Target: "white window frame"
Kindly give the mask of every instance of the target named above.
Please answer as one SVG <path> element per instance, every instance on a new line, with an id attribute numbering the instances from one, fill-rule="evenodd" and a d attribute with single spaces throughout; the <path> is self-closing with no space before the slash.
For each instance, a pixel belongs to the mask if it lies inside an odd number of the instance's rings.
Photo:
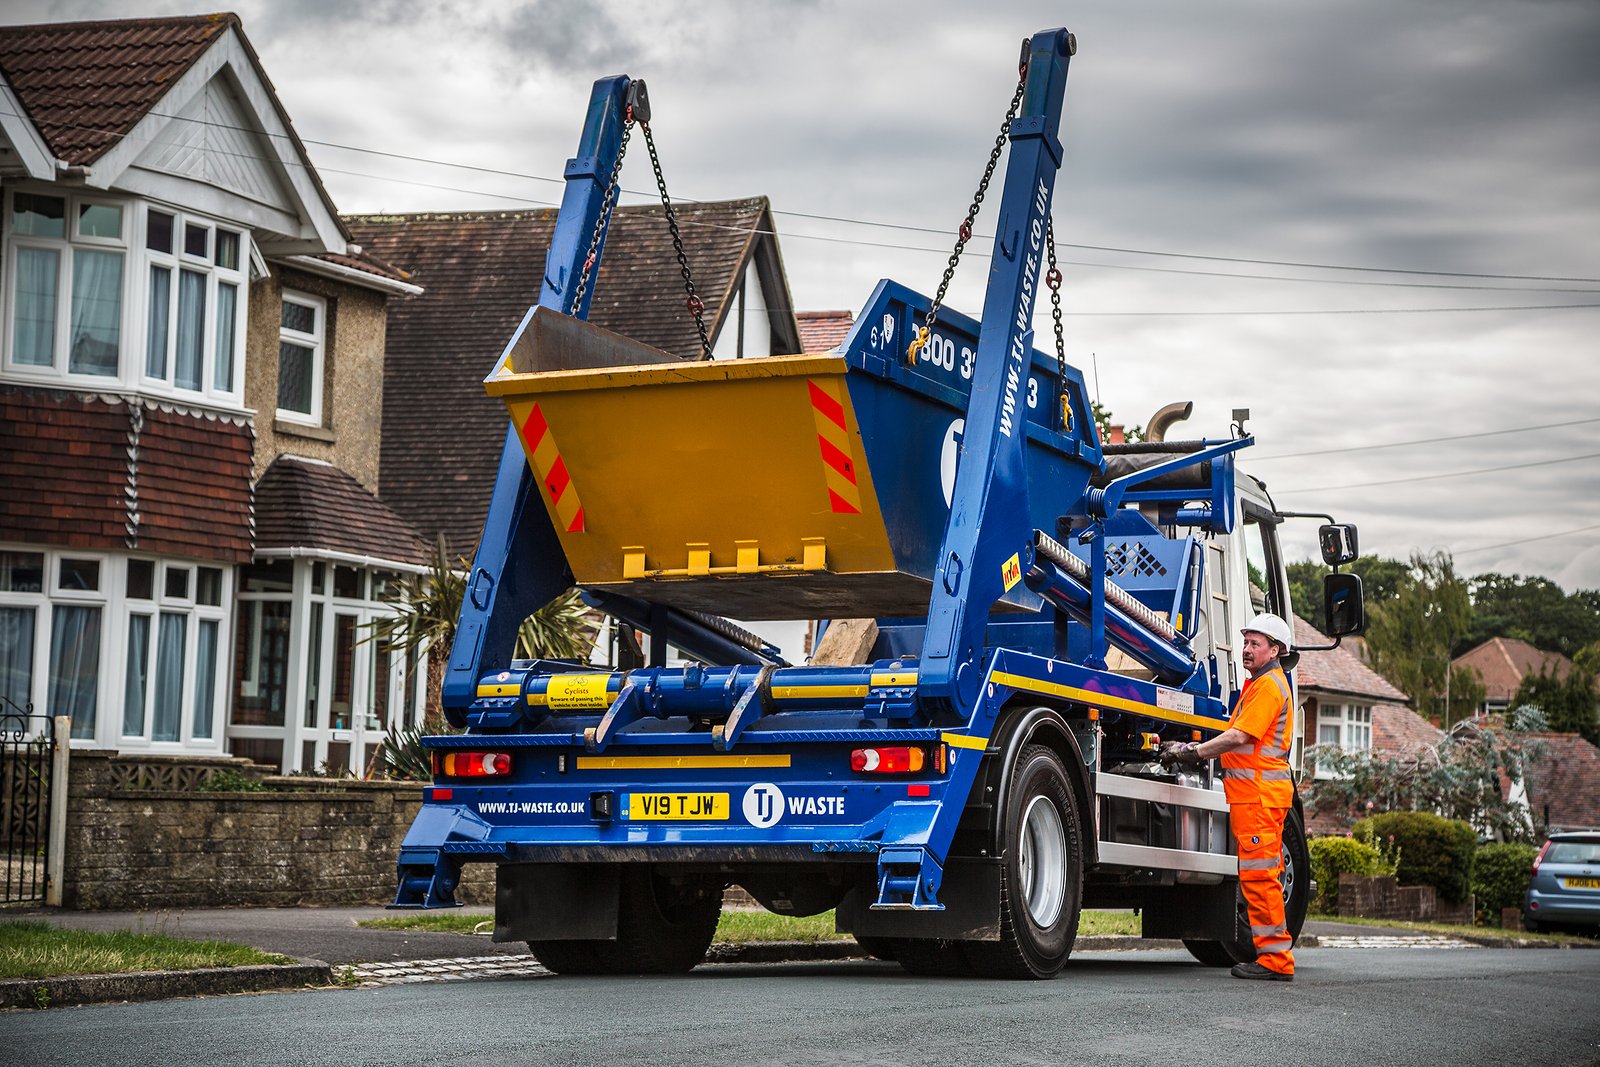
<path id="1" fill-rule="evenodd" d="M 125 563 L 122 590 L 126 601 L 119 612 L 123 678 L 128 664 L 132 617 L 138 615 L 150 618 L 144 688 L 144 712 L 139 734 L 124 733 L 125 715 L 118 719 L 115 729 L 120 746 L 134 745 L 162 751 L 220 747 L 226 726 L 227 687 L 232 665 L 229 655 L 232 637 L 228 623 L 232 616 L 232 567 L 222 563 L 138 556 L 132 557 L 155 564 L 151 599 L 126 598 Z M 187 619 L 181 656 L 180 700 L 177 739 L 154 739 L 155 700 L 160 641 L 160 624 L 163 614 L 181 615 Z M 201 626 L 208 621 L 217 625 L 212 681 L 210 736 L 194 736 Z M 199 602 L 198 587 L 202 568 L 219 572 L 218 604 L 210 605 Z M 168 595 L 166 584 L 169 572 L 187 571 L 187 584 L 184 596 Z M 119 695 L 126 692 L 124 684 L 115 690 Z"/>
<path id="2" fill-rule="evenodd" d="M 24 183 L 6 187 L 0 212 L 4 235 L 0 296 L 5 328 L 0 333 L 0 370 L 6 378 L 41 384 L 63 384 L 103 392 L 139 393 L 232 412 L 243 412 L 250 275 L 254 248 L 249 227 L 165 204 L 87 192 L 66 191 L 47 185 Z M 77 250 L 118 252 L 122 258 L 117 371 L 109 375 L 74 372 L 69 364 L 74 254 Z M 57 253 L 54 335 L 49 366 L 17 362 L 17 301 L 15 291 L 19 251 L 27 248 Z M 205 311 L 201 325 L 200 389 L 187 388 L 175 382 L 181 273 L 184 269 L 205 275 Z M 48 196 L 64 201 L 63 238 L 16 234 L 12 223 L 16 195 Z M 162 375 L 148 375 L 151 316 L 150 272 L 157 267 L 170 271 L 171 280 L 166 312 L 167 332 Z M 230 386 L 217 388 L 219 290 L 226 284 L 236 292 L 231 341 L 233 359 Z M 78 235 L 78 215 L 83 206 L 117 207 L 122 213 L 122 231 L 117 238 Z M 146 247 L 151 211 L 174 217 L 174 249 L 169 254 Z M 189 225 L 207 228 L 209 257 L 202 259 L 183 252 L 183 237 Z M 215 263 L 221 230 L 238 235 L 237 260 L 232 268 Z"/>
<path id="3" fill-rule="evenodd" d="M 278 373 L 281 379 L 282 369 L 281 345 L 287 343 L 308 349 L 312 352 L 310 413 L 279 407 L 275 398 L 276 418 L 286 422 L 319 427 L 323 425 L 323 393 L 326 358 L 326 346 L 328 302 L 325 298 L 295 290 L 283 289 L 281 296 L 283 305 L 291 304 L 312 309 L 316 317 L 315 333 L 305 333 L 283 326 L 280 309 Z"/>
<path id="4" fill-rule="evenodd" d="M 1372 704 L 1319 702 L 1315 723 L 1316 731 L 1315 744 L 1336 744 L 1345 754 L 1354 755 L 1372 752 Z M 1318 764 L 1315 776 L 1323 778 L 1332 777 L 1332 771 Z M 1333 731 L 1336 736 L 1326 740 L 1323 735 L 1324 728 Z"/>

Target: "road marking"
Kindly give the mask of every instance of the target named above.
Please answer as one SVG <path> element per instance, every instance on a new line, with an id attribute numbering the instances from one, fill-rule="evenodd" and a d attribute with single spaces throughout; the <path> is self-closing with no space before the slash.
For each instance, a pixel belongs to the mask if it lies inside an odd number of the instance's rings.
<path id="1" fill-rule="evenodd" d="M 1328 948 L 1439 948 L 1450 949 L 1483 947 L 1473 943 L 1442 935 L 1318 935 L 1317 947 Z"/>
<path id="2" fill-rule="evenodd" d="M 429 982 L 516 976 L 539 976 L 551 974 L 530 954 L 518 954 L 403 961 L 358 963 L 335 969 L 335 974 L 346 972 L 363 987 Z"/>

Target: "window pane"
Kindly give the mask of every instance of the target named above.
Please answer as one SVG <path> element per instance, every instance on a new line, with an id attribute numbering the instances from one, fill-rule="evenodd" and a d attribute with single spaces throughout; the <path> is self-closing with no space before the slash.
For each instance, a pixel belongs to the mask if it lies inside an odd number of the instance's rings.
<path id="1" fill-rule="evenodd" d="M 219 606 L 222 601 L 222 572 L 219 568 L 202 567 L 198 569 L 196 599 L 198 603 L 210 606 Z"/>
<path id="2" fill-rule="evenodd" d="M 122 733 L 126 736 L 142 737 L 144 729 L 150 638 L 150 615 L 131 615 L 129 621 L 129 631 L 124 694 L 124 718 Z"/>
<path id="3" fill-rule="evenodd" d="M 233 722 L 243 725 L 284 726 L 291 605 L 288 601 L 260 602 L 245 602 L 240 605 L 235 656 L 235 694 Z"/>
<path id="4" fill-rule="evenodd" d="M 169 566 L 165 569 L 164 588 L 166 597 L 178 599 L 189 599 L 189 591 L 190 569 L 185 567 Z"/>
<path id="5" fill-rule="evenodd" d="M 174 217 L 168 214 L 151 210 L 147 216 L 146 247 L 151 250 L 171 254 L 173 247 Z"/>
<path id="6" fill-rule="evenodd" d="M 52 646 L 46 712 L 50 716 L 68 715 L 72 720 L 71 737 L 90 738 L 94 736 L 97 707 L 101 609 L 97 606 L 58 605 L 52 611 Z"/>
<path id="7" fill-rule="evenodd" d="M 168 268 L 153 265 L 150 273 L 148 314 L 146 376 L 164 379 L 167 374 L 167 362 L 171 308 L 171 281 L 172 271 Z"/>
<path id="8" fill-rule="evenodd" d="M 380 642 L 374 640 L 367 642 L 372 651 L 369 660 L 369 680 L 367 700 L 367 729 L 386 730 L 388 725 L 389 683 L 394 657 L 392 649 L 385 643 L 380 649 Z"/>
<path id="9" fill-rule="evenodd" d="M 191 736 L 196 739 L 210 739 L 213 735 L 217 647 L 218 643 L 219 623 L 214 620 L 201 620 L 198 625 L 195 691 Z"/>
<path id="10" fill-rule="evenodd" d="M 179 728 L 181 720 L 182 686 L 187 624 L 187 616 L 178 613 L 162 612 L 160 619 L 159 646 L 155 679 L 152 741 L 175 741 L 179 739 Z"/>
<path id="11" fill-rule="evenodd" d="M 237 333 L 237 309 L 238 287 L 230 284 L 219 284 L 216 323 L 214 388 L 223 392 L 233 392 L 235 350 Z"/>
<path id="12" fill-rule="evenodd" d="M 62 590 L 94 591 L 99 589 L 99 571 L 100 565 L 97 560 L 63 558 L 59 561 L 58 574 L 58 588 Z"/>
<path id="13" fill-rule="evenodd" d="M 117 375 L 120 346 L 121 300 L 123 280 L 123 255 L 119 253 L 77 249 L 73 255 L 73 282 L 69 348 L 69 368 L 70 372 L 110 376 Z"/>
<path id="14" fill-rule="evenodd" d="M 241 571 L 241 592 L 288 592 L 292 590 L 293 572 L 293 561 L 286 559 L 260 562 L 247 565 Z"/>
<path id="15" fill-rule="evenodd" d="M 285 300 L 282 305 L 281 324 L 282 328 L 313 336 L 316 332 L 317 309 L 313 306 Z"/>
<path id="16" fill-rule="evenodd" d="M 35 617 L 35 609 L 31 607 L 0 607 L 0 698 L 10 702 L 10 706 L 0 702 L 0 710 L 25 709 L 31 699 Z"/>
<path id="17" fill-rule="evenodd" d="M 153 584 L 154 562 L 149 560 L 129 559 L 125 594 L 132 599 L 150 600 L 153 596 Z"/>
<path id="18" fill-rule="evenodd" d="M 280 342 L 280 359 L 278 409 L 312 415 L 312 399 L 314 364 L 314 353 L 312 349 L 286 342 Z"/>
<path id="19" fill-rule="evenodd" d="M 210 231 L 208 227 L 192 224 L 184 224 L 184 252 L 189 255 L 205 258 L 209 258 L 210 246 Z"/>
<path id="20" fill-rule="evenodd" d="M 362 599 L 362 586 L 363 572 L 357 568 L 335 565 L 333 569 L 333 594 L 338 597 L 357 599 Z"/>
<path id="21" fill-rule="evenodd" d="M 202 384 L 201 371 L 204 343 L 204 326 L 206 311 L 206 275 L 187 269 L 180 271 L 175 384 L 182 388 L 199 390 Z"/>
<path id="22" fill-rule="evenodd" d="M 96 204 L 79 204 L 77 230 L 79 236 L 106 238 L 120 240 L 122 236 L 122 210 L 119 206 Z"/>
<path id="23" fill-rule="evenodd" d="M 304 716 L 304 725 L 309 728 L 321 727 L 319 701 L 320 665 L 322 649 L 323 621 L 324 610 L 321 604 L 311 604 L 307 664 L 306 687 L 306 702 Z"/>
<path id="24" fill-rule="evenodd" d="M 331 717 L 330 726 L 334 729 L 348 729 L 351 723 L 354 659 L 354 647 L 358 620 L 354 615 L 336 614 L 333 635 L 333 680 L 330 707 Z"/>
<path id="25" fill-rule="evenodd" d="M 57 197 L 33 194 L 19 193 L 13 197 L 13 234 L 60 238 L 65 238 L 65 199 Z"/>
<path id="26" fill-rule="evenodd" d="M 52 366 L 54 362 L 59 255 L 57 251 L 26 248 L 18 248 L 16 265 L 14 359 L 17 364 L 36 366 Z"/>
<path id="27" fill-rule="evenodd" d="M 237 233 L 230 231 L 219 229 L 217 235 L 216 261 L 217 265 L 227 269 L 238 269 L 240 241 Z"/>
<path id="28" fill-rule="evenodd" d="M 43 587 L 43 575 L 44 559 L 42 553 L 20 552 L 0 552 L 0 592 L 41 592 Z"/>

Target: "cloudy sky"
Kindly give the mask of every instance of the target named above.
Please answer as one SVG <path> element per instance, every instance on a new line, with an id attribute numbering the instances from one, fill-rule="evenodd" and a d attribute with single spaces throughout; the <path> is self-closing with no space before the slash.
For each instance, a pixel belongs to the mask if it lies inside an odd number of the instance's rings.
<path id="1" fill-rule="evenodd" d="M 1544 574 L 1570 589 L 1600 587 L 1600 69 L 1600 4 L 1592 0 L 1376 0 L 1073 2 L 576 2 L 235 0 L 246 30 L 340 209 L 350 212 L 499 208 L 554 203 L 593 79 L 622 72 L 648 81 L 663 167 L 677 198 L 770 197 L 797 307 L 859 309 L 881 276 L 932 293 L 1014 85 L 1018 42 L 1034 30 L 1065 24 L 1078 35 L 1061 135 L 1067 152 L 1053 211 L 1064 264 L 1068 355 L 1118 418 L 1135 424 L 1172 399 L 1196 402 L 1189 432 L 1225 435 L 1231 409 L 1245 406 L 1259 443 L 1244 460 L 1286 509 L 1327 510 L 1360 525 L 1365 553 L 1454 552 L 1459 571 Z M 166 0 L 11 0 L 6 22 L 205 11 Z M 987 240 L 977 240 L 947 302 L 970 313 L 980 310 Z M 625 190 L 649 190 L 651 174 L 642 152 L 622 174 Z M 1312 554 L 1311 529 L 1298 533 L 1293 557 Z"/>

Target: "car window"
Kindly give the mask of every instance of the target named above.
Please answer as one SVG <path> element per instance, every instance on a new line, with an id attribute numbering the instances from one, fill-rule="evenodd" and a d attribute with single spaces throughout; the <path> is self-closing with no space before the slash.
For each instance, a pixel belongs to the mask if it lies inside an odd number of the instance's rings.
<path id="1" fill-rule="evenodd" d="M 1547 862 L 1556 863 L 1600 863 L 1600 842 L 1575 841 L 1553 843 L 1549 853 L 1546 857 Z"/>

